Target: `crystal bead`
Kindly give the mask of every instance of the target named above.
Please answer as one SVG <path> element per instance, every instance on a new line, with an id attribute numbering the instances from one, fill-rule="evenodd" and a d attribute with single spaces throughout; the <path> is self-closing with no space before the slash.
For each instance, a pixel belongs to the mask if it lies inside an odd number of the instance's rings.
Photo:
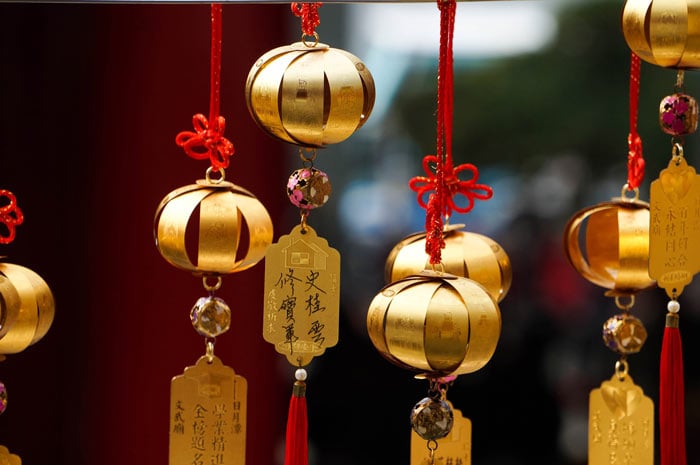
<path id="1" fill-rule="evenodd" d="M 4 383 L 0 382 L 0 414 L 2 414 L 5 410 L 7 406 L 7 392 Z"/>
<path id="2" fill-rule="evenodd" d="M 207 337 L 215 337 L 224 333 L 229 329 L 231 320 L 231 311 L 228 305 L 222 299 L 211 296 L 199 298 L 191 310 L 190 316 L 192 324 L 196 331 L 201 335 Z"/>
<path id="3" fill-rule="evenodd" d="M 453 413 L 449 404 L 444 400 L 427 397 L 417 403 L 413 408 L 411 414 L 411 425 L 414 431 L 422 438 L 429 441 L 446 437 L 451 431 L 453 424 Z"/>
<path id="4" fill-rule="evenodd" d="M 636 353 L 640 351 L 647 338 L 647 332 L 642 322 L 637 318 L 628 314 L 618 314 L 607 320 L 603 326 L 603 340 L 608 348 L 618 353 L 623 355 Z"/>
<path id="5" fill-rule="evenodd" d="M 315 168 L 303 168 L 295 171 L 290 175 L 287 186 L 287 193 L 290 200 L 295 206 L 303 209 L 310 210 L 324 205 L 328 200 L 331 190 L 331 185 L 328 176 L 323 172 Z"/>
<path id="6" fill-rule="evenodd" d="M 691 134 L 696 131 L 698 123 L 698 103 L 694 98 L 686 94 L 680 93 L 676 93 L 663 98 L 660 104 L 659 111 L 659 120 L 662 131 L 673 136 L 681 136 Z"/>

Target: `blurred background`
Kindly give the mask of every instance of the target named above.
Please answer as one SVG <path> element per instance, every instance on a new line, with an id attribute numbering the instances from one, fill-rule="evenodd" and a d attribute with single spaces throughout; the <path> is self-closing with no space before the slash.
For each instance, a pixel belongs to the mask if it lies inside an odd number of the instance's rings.
<path id="1" fill-rule="evenodd" d="M 43 340 L 0 363 L 0 379 L 8 386 L 8 409 L 0 418 L 0 441 L 27 464 L 167 464 L 170 379 L 203 354 L 204 344 L 189 323 L 189 309 L 203 293 L 200 280 L 165 263 L 154 246 L 152 224 L 156 206 L 169 191 L 203 177 L 206 163 L 190 159 L 173 143 L 176 133 L 190 129 L 192 114 L 209 111 L 209 6 L 205 4 L 0 4 L 0 187 L 14 192 L 26 217 L 13 243 L 2 247 L 1 255 L 40 274 L 53 290 L 57 305 L 55 322 Z M 492 360 L 476 373 L 460 376 L 448 392 L 449 400 L 473 423 L 472 463 L 484 465 L 581 465 L 587 462 L 588 393 L 613 375 L 617 356 L 602 344 L 601 325 L 618 311 L 613 301 L 575 272 L 562 253 L 563 226 L 579 210 L 619 196 L 626 179 L 630 52 L 621 33 L 623 1 L 461 1 L 457 7 L 455 42 L 454 163 L 474 163 L 495 194 L 468 213 L 450 219 L 497 241 L 509 255 L 514 270 L 511 290 L 501 303 L 502 335 Z M 436 82 L 439 12 L 434 3 L 325 3 L 320 10 L 320 41 L 360 56 L 373 74 L 378 92 L 371 119 L 347 141 L 321 150 L 314 165 L 328 174 L 334 188 L 328 204 L 312 212 L 308 222 L 342 254 L 340 342 L 308 366 L 310 465 L 409 464 L 410 409 L 427 394 L 427 384 L 382 358 L 366 337 L 365 318 L 369 303 L 384 284 L 384 262 L 391 248 L 405 236 L 423 230 L 425 216 L 407 182 L 422 173 L 422 157 L 435 151 Z M 299 40 L 301 26 L 286 4 L 224 4 L 223 27 L 222 115 L 227 119 L 226 135 L 237 148 L 226 178 L 254 193 L 272 214 L 276 240 L 299 220 L 284 191 L 288 175 L 300 165 L 294 148 L 271 139 L 255 126 L 246 109 L 243 91 L 249 68 L 267 50 Z M 226 277 L 220 293 L 234 311 L 232 329 L 217 340 L 216 355 L 249 381 L 247 464 L 283 464 L 284 429 L 294 369 L 261 338 L 263 263 L 249 270 Z M 675 72 L 642 63 L 638 127 L 648 168 L 639 197 L 648 201 L 649 185 L 671 158 L 671 141 L 658 126 L 658 101 L 674 91 Z M 657 403 L 659 358 L 666 305 L 664 292 L 653 288 L 638 295 L 632 313 L 643 321 L 650 335 L 641 353 L 629 357 L 630 375 Z M 680 296 L 686 373 L 687 438 L 700 431 L 699 377 L 694 360 L 700 308 L 697 282 Z M 684 146 L 688 163 L 697 166 L 698 144 L 691 135 Z M 686 92 L 693 95 L 699 81 L 694 71 L 686 72 Z M 700 453 L 697 443 L 688 442 L 689 462 Z"/>

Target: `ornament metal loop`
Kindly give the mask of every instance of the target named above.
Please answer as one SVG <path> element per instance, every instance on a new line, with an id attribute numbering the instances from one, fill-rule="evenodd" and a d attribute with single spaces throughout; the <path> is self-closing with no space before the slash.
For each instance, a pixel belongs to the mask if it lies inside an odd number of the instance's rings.
<path id="1" fill-rule="evenodd" d="M 313 48 L 317 46 L 319 42 L 319 36 L 317 32 L 314 32 L 312 36 L 302 33 L 301 40 L 304 46 L 308 47 L 309 48 Z M 313 43 L 307 41 L 307 37 L 313 37 L 314 40 Z"/>
<path id="2" fill-rule="evenodd" d="M 628 363 L 624 357 L 615 362 L 615 373 L 619 380 L 622 381 L 627 377 L 628 373 Z"/>
<path id="3" fill-rule="evenodd" d="M 634 306 L 635 302 L 635 296 L 631 294 L 632 295 L 615 295 L 615 303 L 618 308 L 626 312 L 627 312 Z M 623 302 L 623 298 L 627 298 L 626 302 Z"/>
<path id="4" fill-rule="evenodd" d="M 313 163 L 317 155 L 317 152 L 315 148 L 301 147 L 299 149 L 299 156 L 302 161 L 305 168 L 309 168 L 313 167 Z M 308 153 L 310 156 L 305 155 Z"/>
<path id="5" fill-rule="evenodd" d="M 215 339 L 213 338 L 206 338 L 206 351 L 207 363 L 212 363 L 215 357 L 214 352 Z"/>
<path id="6" fill-rule="evenodd" d="M 306 234 L 307 230 L 307 219 L 309 214 L 308 210 L 302 210 L 304 209 L 300 210 L 300 220 L 301 232 L 302 234 Z"/>
<path id="7" fill-rule="evenodd" d="M 218 173 L 220 173 L 220 177 L 215 179 L 214 180 L 211 176 L 213 172 L 215 172 L 213 167 L 211 165 L 206 171 L 205 176 L 206 182 L 210 184 L 219 184 L 223 182 L 225 178 L 225 172 L 224 168 L 219 168 Z"/>
<path id="8" fill-rule="evenodd" d="M 681 160 L 684 156 L 684 151 L 682 143 L 677 141 L 673 141 L 672 156 L 673 160 L 676 164 L 676 165 L 680 164 Z"/>
<path id="9" fill-rule="evenodd" d="M 218 275 L 217 276 L 205 275 L 202 277 L 202 281 L 204 289 L 209 292 L 212 293 L 220 289 L 222 284 L 222 277 Z M 213 284 L 210 283 L 209 279 L 217 279 Z"/>
<path id="10" fill-rule="evenodd" d="M 684 91 L 684 76 L 685 74 L 683 69 L 679 69 L 677 72 L 675 87 L 675 91 L 678 93 L 683 93 Z"/>
<path id="11" fill-rule="evenodd" d="M 629 184 L 625 183 L 621 191 L 621 196 L 620 196 L 623 200 L 634 201 L 638 201 L 639 199 L 639 189 L 637 188 L 630 189 Z M 626 194 L 630 193 L 634 194 L 630 197 Z"/>

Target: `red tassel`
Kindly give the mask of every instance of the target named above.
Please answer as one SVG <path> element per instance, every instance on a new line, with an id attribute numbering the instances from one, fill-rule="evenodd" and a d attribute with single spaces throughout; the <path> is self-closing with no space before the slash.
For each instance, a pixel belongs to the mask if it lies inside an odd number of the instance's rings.
<path id="1" fill-rule="evenodd" d="M 682 344 L 679 327 L 679 316 L 674 313 L 668 313 L 666 317 L 666 324 L 664 332 L 661 354 L 660 379 L 660 403 L 659 407 L 660 449 L 661 465 L 686 465 L 684 383 Z"/>
<path id="2" fill-rule="evenodd" d="M 286 434 L 285 465 L 308 465 L 308 431 L 307 408 L 305 393 L 305 383 L 302 381 L 296 381 L 294 385 L 293 392 L 291 397 L 288 415 Z"/>

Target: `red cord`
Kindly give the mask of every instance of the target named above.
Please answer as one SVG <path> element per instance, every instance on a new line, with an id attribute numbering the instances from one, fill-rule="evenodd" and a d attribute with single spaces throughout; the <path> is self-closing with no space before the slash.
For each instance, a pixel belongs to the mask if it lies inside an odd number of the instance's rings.
<path id="1" fill-rule="evenodd" d="M 211 43 L 209 120 L 202 114 L 193 115 L 193 125 L 196 132 L 182 131 L 176 137 L 176 144 L 182 147 L 187 155 L 195 159 L 209 159 L 215 172 L 227 168 L 229 163 L 229 158 L 234 154 L 234 146 L 229 140 L 223 137 L 225 126 L 225 118 L 219 115 L 220 107 L 221 63 L 222 33 L 222 4 L 211 4 Z"/>
<path id="2" fill-rule="evenodd" d="M 318 8 L 324 4 L 322 2 L 304 3 L 293 2 L 291 5 L 291 9 L 293 14 L 302 19 L 302 33 L 306 36 L 315 36 L 315 28 L 320 25 L 320 18 L 318 12 Z"/>
<path id="3" fill-rule="evenodd" d="M 637 131 L 638 100 L 639 96 L 641 60 L 634 52 L 631 52 L 630 81 L 630 131 L 628 137 L 628 163 L 627 161 L 628 173 L 627 188 L 631 190 L 638 188 L 643 180 L 644 176 L 645 161 L 642 154 L 642 141 Z"/>
<path id="4" fill-rule="evenodd" d="M 9 190 L 0 189 L 0 199 L 5 199 L 4 204 L 0 209 L 0 222 L 6 227 L 6 235 L 0 234 L 0 244 L 9 244 L 15 239 L 16 233 L 16 226 L 22 224 L 24 219 L 23 213 L 17 204 L 16 197 Z"/>
<path id="5" fill-rule="evenodd" d="M 473 164 L 464 164 L 454 167 L 452 157 L 453 110 L 454 100 L 453 70 L 454 66 L 453 43 L 456 4 L 455 0 L 437 0 L 440 11 L 440 45 L 438 69 L 437 116 L 437 140 L 436 155 L 425 155 L 422 165 L 427 176 L 416 176 L 409 181 L 409 187 L 417 193 L 418 204 L 426 210 L 426 252 L 430 257 L 430 263 L 434 265 L 441 262 L 441 250 L 444 246 L 443 233 L 443 217 L 448 218 L 453 210 L 462 213 L 468 213 L 473 207 L 475 199 L 485 200 L 492 197 L 492 189 L 487 185 L 478 183 L 478 170 Z M 467 199 L 467 205 L 459 208 L 453 199 L 459 193 Z M 472 172 L 472 178 L 462 182 L 457 175 L 463 171 Z M 425 194 L 431 192 L 427 204 L 424 198 Z M 434 173 L 430 168 L 433 163 L 435 167 Z"/>

